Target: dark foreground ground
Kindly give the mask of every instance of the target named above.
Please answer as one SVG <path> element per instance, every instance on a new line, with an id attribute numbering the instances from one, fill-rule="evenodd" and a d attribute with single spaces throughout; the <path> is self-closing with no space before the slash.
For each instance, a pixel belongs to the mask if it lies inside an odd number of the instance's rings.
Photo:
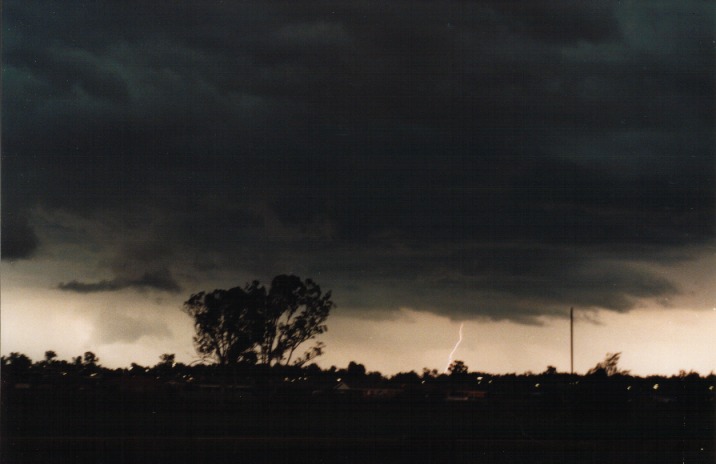
<path id="1" fill-rule="evenodd" d="M 478 463 L 714 463 L 713 448 L 702 440 L 604 439 L 566 440 L 544 439 L 430 439 L 418 441 L 409 440 L 294 437 L 289 438 L 201 437 L 44 437 L 10 439 L 13 449 L 4 455 L 3 462 L 12 463 L 216 463 Z"/>
<path id="2" fill-rule="evenodd" d="M 625 402 L 593 401 L 583 398 L 492 397 L 478 402 L 410 401 L 365 402 L 335 398 L 307 398 L 297 399 L 265 398 L 260 400 L 207 402 L 177 397 L 123 397 L 89 392 L 62 397 L 51 394 L 17 394 L 3 402 L 2 464 L 39 463 L 344 463 L 698 463 L 713 464 L 716 460 L 714 449 L 714 411 L 712 401 L 662 403 L 648 398 Z"/>

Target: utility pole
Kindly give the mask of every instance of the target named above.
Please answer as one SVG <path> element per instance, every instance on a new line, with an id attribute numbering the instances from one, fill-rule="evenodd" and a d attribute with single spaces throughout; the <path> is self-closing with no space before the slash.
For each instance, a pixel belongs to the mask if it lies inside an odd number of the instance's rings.
<path id="1" fill-rule="evenodd" d="M 570 372 L 572 378 L 574 375 L 574 331 L 573 306 L 570 310 Z"/>

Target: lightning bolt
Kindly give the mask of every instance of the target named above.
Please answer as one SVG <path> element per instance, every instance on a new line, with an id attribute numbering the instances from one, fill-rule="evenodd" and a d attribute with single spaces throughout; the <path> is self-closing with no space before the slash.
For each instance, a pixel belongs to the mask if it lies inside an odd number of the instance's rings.
<path id="1" fill-rule="evenodd" d="M 463 339 L 463 329 L 464 323 L 461 323 L 459 330 L 459 338 L 449 355 L 448 359 L 447 364 L 444 370 L 444 373 L 447 373 L 451 364 L 453 360 L 453 357 L 456 351 L 461 343 Z"/>

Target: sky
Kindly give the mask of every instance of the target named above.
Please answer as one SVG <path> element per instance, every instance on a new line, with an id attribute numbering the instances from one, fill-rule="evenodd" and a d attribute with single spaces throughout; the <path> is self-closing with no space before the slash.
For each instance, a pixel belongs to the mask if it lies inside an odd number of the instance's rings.
<path id="1" fill-rule="evenodd" d="M 566 0 L 225 2 L 221 1 L 11 1 L 2 4 L 2 250 L 0 352 L 20 351 L 37 360 L 50 348 L 64 359 L 93 350 L 104 366 L 155 365 L 162 353 L 175 353 L 179 361 L 194 362 L 192 321 L 180 309 L 191 294 L 289 274 L 313 279 L 332 294 L 336 307 L 328 317 L 322 368 L 356 361 L 384 374 L 444 368 L 463 323 L 463 340 L 454 355 L 474 371 L 499 373 L 569 369 L 569 308 L 575 309 L 575 371 L 584 373 L 612 352 L 622 352 L 621 366 L 639 375 L 716 371 L 716 151 L 715 146 L 716 30 L 713 1 L 667 0 L 576 2 Z"/>

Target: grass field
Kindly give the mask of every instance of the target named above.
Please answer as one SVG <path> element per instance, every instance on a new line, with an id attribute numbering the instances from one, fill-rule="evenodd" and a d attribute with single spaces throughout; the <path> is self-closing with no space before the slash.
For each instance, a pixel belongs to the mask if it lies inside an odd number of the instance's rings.
<path id="1" fill-rule="evenodd" d="M 643 439 L 610 439 L 570 440 L 546 439 L 427 439 L 416 441 L 407 439 L 291 437 L 163 437 L 48 437 L 13 438 L 4 443 L 12 448 L 3 455 L 3 463 L 144 463 L 348 463 L 353 464 L 412 463 L 598 463 L 714 463 L 713 442 L 705 440 Z"/>
<path id="2" fill-rule="evenodd" d="M 461 403 L 404 401 L 378 402 L 280 399 L 220 404 L 210 404 L 167 397 L 123 399 L 88 394 L 66 398 L 32 395 L 6 402 L 3 409 L 2 460 L 3 464 L 100 463 L 363 463 L 691 463 L 714 464 L 713 404 L 656 403 L 649 401 L 619 404 L 572 401 L 549 401 L 539 398 L 493 398 L 486 401 Z"/>

